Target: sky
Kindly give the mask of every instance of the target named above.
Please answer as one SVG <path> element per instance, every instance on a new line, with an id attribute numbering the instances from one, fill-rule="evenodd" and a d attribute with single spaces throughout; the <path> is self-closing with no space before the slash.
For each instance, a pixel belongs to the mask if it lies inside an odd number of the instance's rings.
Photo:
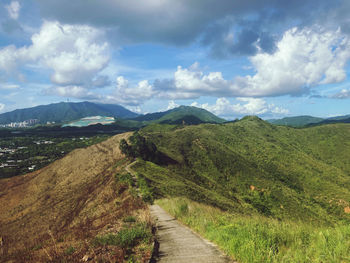
<path id="1" fill-rule="evenodd" d="M 245 115 L 257 115 L 263 118 L 280 118 L 288 116 L 306 115 L 329 117 L 350 114 L 350 84 L 349 80 L 350 40 L 350 0 L 247 0 L 243 1 L 221 0 L 63 0 L 0 0 L 0 113 L 28 107 L 65 101 L 75 102 L 86 101 L 101 103 L 118 104 L 138 113 L 162 111 L 182 105 L 189 105 L 204 108 L 219 116 L 228 119 L 240 118 Z"/>

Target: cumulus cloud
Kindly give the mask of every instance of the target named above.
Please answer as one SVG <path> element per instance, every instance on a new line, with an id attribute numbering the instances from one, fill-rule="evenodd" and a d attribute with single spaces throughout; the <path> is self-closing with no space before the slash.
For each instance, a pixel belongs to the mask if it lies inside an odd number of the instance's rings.
<path id="1" fill-rule="evenodd" d="M 277 44 L 277 50 L 272 54 L 264 53 L 260 53 L 250 58 L 251 62 L 257 72 L 254 76 L 236 77 L 235 84 L 236 88 L 241 90 L 243 94 L 251 96 L 272 96 L 290 94 L 301 94 L 308 91 L 308 89 L 317 85 L 322 84 L 335 83 L 343 81 L 346 77 L 345 66 L 350 57 L 350 45 L 349 38 L 343 35 L 339 30 L 335 31 L 323 31 L 319 29 L 312 28 L 308 28 L 300 30 L 294 28 L 285 32 L 284 36 Z"/>
<path id="2" fill-rule="evenodd" d="M 197 98 L 201 96 L 252 97 L 258 97 L 288 95 L 301 95 L 307 93 L 318 85 L 325 84 L 342 82 L 346 77 L 345 67 L 350 57 L 350 42 L 349 38 L 338 30 L 334 31 L 326 31 L 319 28 L 308 28 L 302 29 L 292 28 L 284 33 L 283 37 L 276 45 L 276 51 L 271 54 L 266 52 L 261 52 L 249 58 L 256 73 L 253 75 L 239 76 L 232 80 L 225 80 L 221 72 L 211 72 L 206 74 L 201 71 L 198 66 L 187 68 L 178 67 L 173 79 L 155 81 L 154 86 L 160 92 L 160 96 L 172 99 L 182 99 Z"/>
<path id="3" fill-rule="evenodd" d="M 335 21 L 339 24 L 341 17 L 342 25 L 345 29 L 350 6 L 343 3 L 347 0 L 334 1 L 324 0 L 296 0 L 292 1 L 284 0 L 268 0 L 264 1 L 258 0 L 235 1 L 229 0 L 221 0 L 219 4 L 211 0 L 161 0 L 146 0 L 142 1 L 134 0 L 125 1 L 121 0 L 105 0 L 95 1 L 75 0 L 72 6 L 70 0 L 36 0 L 44 17 L 48 19 L 55 19 L 63 23 L 76 24 L 87 24 L 99 27 L 107 27 L 114 32 L 108 35 L 113 38 L 117 37 L 118 41 L 123 40 L 137 42 L 154 42 L 179 45 L 180 44 L 188 44 L 200 38 L 203 44 L 212 48 L 212 53 L 220 57 L 227 57 L 233 54 L 244 55 L 253 55 L 259 51 L 258 46 L 265 52 L 272 52 L 274 48 L 274 32 L 280 33 L 292 24 L 303 27 L 317 22 L 323 25 L 331 25 Z M 344 11 L 344 16 L 327 16 L 332 11 L 336 14 Z"/>
<path id="4" fill-rule="evenodd" d="M 103 96 L 95 93 L 84 87 L 80 86 L 54 86 L 43 90 L 43 94 L 46 95 L 61 96 L 59 97 L 74 98 L 78 99 L 87 100 L 98 101 L 103 99 Z"/>
<path id="5" fill-rule="evenodd" d="M 191 106 L 199 107 L 207 110 L 217 115 L 228 118 L 228 119 L 232 119 L 238 116 L 247 115 L 284 115 L 288 114 L 289 110 L 279 107 L 278 107 L 273 104 L 269 104 L 264 100 L 260 98 L 238 98 L 236 99 L 242 103 L 238 103 L 234 104 L 232 103 L 225 97 L 216 99 L 216 103 L 211 105 L 207 103 L 204 104 L 200 104 L 196 102 L 192 102 Z"/>
<path id="6" fill-rule="evenodd" d="M 10 18 L 16 20 L 18 19 L 20 10 L 21 8 L 20 3 L 17 1 L 12 1 L 9 5 L 5 5 L 5 7 L 7 11 Z"/>
<path id="7" fill-rule="evenodd" d="M 17 73 L 23 67 L 33 63 L 41 67 L 50 69 L 52 70 L 51 81 L 57 85 L 68 86 L 76 85 L 85 86 L 93 85 L 93 79 L 96 78 L 98 73 L 105 68 L 109 61 L 108 43 L 103 41 L 104 37 L 103 31 L 84 25 L 63 25 L 57 22 L 51 22 L 45 21 L 39 32 L 33 35 L 31 39 L 32 45 L 19 48 L 12 45 L 0 49 L 0 69 L 9 75 Z"/>
<path id="8" fill-rule="evenodd" d="M 156 80 L 154 83 L 154 87 L 158 92 L 160 97 L 170 99 L 187 99 L 196 98 L 207 95 L 218 96 L 230 93 L 229 92 L 230 81 L 224 79 L 221 72 L 210 72 L 209 74 L 205 74 L 198 68 L 198 64 L 195 64 L 189 68 L 183 68 L 179 65 L 174 75 L 174 79 Z"/>
<path id="9" fill-rule="evenodd" d="M 204 73 L 197 62 L 188 68 L 178 66 L 172 79 L 165 79 L 155 80 L 153 84 L 146 80 L 140 81 L 136 84 L 130 84 L 128 80 L 121 76 L 116 79 L 115 89 L 111 94 L 101 97 L 109 102 L 132 106 L 139 105 L 152 98 L 172 100 L 181 99 L 195 99 L 202 96 L 223 97 L 251 97 L 253 100 L 241 99 L 245 103 L 240 110 L 236 104 L 234 111 L 249 114 L 252 107 L 251 113 L 261 114 L 254 106 L 272 113 L 278 113 L 278 109 L 273 107 L 262 107 L 263 101 L 255 98 L 260 97 L 290 95 L 295 96 L 309 93 L 316 90 L 318 85 L 342 82 L 346 77 L 345 67 L 350 57 L 350 43 L 349 38 L 338 30 L 334 31 L 329 31 L 316 27 L 300 29 L 293 28 L 285 32 L 281 40 L 276 43 L 276 49 L 272 54 L 262 51 L 249 58 L 255 73 L 251 75 L 239 76 L 230 80 L 224 79 L 222 72 L 214 72 Z M 84 81 L 89 80 L 90 85 L 103 86 L 110 81 L 105 76 L 95 77 L 108 60 L 104 53 L 104 44 L 95 47 L 97 51 L 81 55 L 81 60 L 77 62 L 76 58 L 79 54 L 80 49 L 76 50 L 70 55 L 64 52 L 51 58 L 50 53 L 41 60 L 53 69 L 52 81 L 62 87 L 89 86 Z M 10 46 L 0 51 L 0 64 L 8 69 L 12 67 L 12 54 L 35 54 L 35 52 L 27 52 L 27 48 L 23 50 Z M 344 97 L 346 93 L 335 96 L 339 98 Z M 90 45 L 85 45 L 84 51 L 89 47 L 93 50 Z M 71 41 L 63 41 L 63 45 Z M 77 98 L 74 88 L 72 92 Z M 6 61 L 1 64 L 1 58 Z M 37 45 L 33 39 L 33 46 Z M 69 59 L 62 59 L 67 55 Z M 67 93 L 57 93 L 68 95 L 68 87 Z M 43 46 L 48 46 L 44 42 Z M 56 47 L 52 47 L 55 52 Z M 70 60 L 70 56 L 75 59 Z M 285 113 L 282 109 L 281 113 Z"/>
<path id="10" fill-rule="evenodd" d="M 5 104 L 0 103 L 0 112 L 2 112 L 5 108 Z"/>
<path id="11" fill-rule="evenodd" d="M 116 80 L 116 86 L 114 92 L 104 97 L 108 102 L 119 103 L 125 105 L 132 106 L 136 106 L 152 98 L 156 93 L 153 87 L 147 80 L 143 80 L 137 83 L 137 85 L 131 85 L 128 80 L 122 76 L 118 76 Z"/>

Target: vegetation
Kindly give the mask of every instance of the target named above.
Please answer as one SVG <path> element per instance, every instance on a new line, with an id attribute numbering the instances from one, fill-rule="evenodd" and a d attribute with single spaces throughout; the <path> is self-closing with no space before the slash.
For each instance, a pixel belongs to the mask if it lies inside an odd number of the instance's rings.
<path id="1" fill-rule="evenodd" d="M 209 206 L 201 204 L 182 198 L 157 200 L 157 202 L 171 214 L 206 238 L 216 243 L 229 255 L 242 263 L 265 262 L 296 262 L 300 263 L 319 262 L 350 262 L 350 229 L 349 225 L 337 225 L 333 227 L 325 227 L 315 226 L 306 222 L 295 222 L 288 220 L 281 221 L 256 215 L 257 216 L 246 216 L 238 214 L 231 214 Z"/>
<path id="2" fill-rule="evenodd" d="M 137 132 L 136 132 L 129 138 L 130 144 L 130 146 L 128 143 L 125 139 L 121 140 L 120 144 L 120 148 L 121 152 L 129 157 L 136 158 L 140 158 L 146 161 L 151 161 L 157 163 L 161 162 L 160 161 L 160 153 L 159 153 L 155 144 L 148 140 Z"/>
<path id="3" fill-rule="evenodd" d="M 53 163 L 39 172 L 2 180 L 0 186 L 0 203 L 5 204 L 0 207 L 1 220 L 0 233 L 2 244 L 0 251 L 1 262 L 79 262 L 85 261 L 98 262 L 149 262 L 153 250 L 152 227 L 149 211 L 147 205 L 139 195 L 133 176 L 125 172 L 125 167 L 130 163 L 118 150 L 120 140 L 128 138 L 130 133 L 115 136 L 86 149 L 79 149 Z"/>
<path id="4" fill-rule="evenodd" d="M 350 160 L 350 141 L 349 124 L 324 125 L 300 129 L 272 125 L 256 117 L 248 116 L 239 121 L 222 124 L 204 124 L 196 126 L 166 126 L 163 131 L 159 125 L 149 126 L 141 130 L 140 134 L 156 145 L 157 149 L 175 162 L 158 164 L 140 159 L 132 168 L 146 180 L 154 198 L 168 198 L 155 201 L 184 223 L 215 243 L 240 262 L 348 262 L 350 250 L 350 229 L 348 225 L 350 221 Z"/>
<path id="5" fill-rule="evenodd" d="M 211 123 L 222 123 L 226 121 L 205 110 L 199 108 L 187 106 L 182 106 L 163 112 L 152 113 L 137 117 L 132 119 L 134 120 L 147 123 L 148 124 L 152 123 L 173 124 L 188 124 Z"/>
<path id="6" fill-rule="evenodd" d="M 147 244 L 151 242 L 152 236 L 151 230 L 144 224 L 139 223 L 134 226 L 130 227 L 125 227 L 116 234 L 109 234 L 101 236 L 95 238 L 94 243 L 100 245 L 108 245 L 119 246 L 125 248 L 130 248 L 142 242 L 144 242 Z"/>
<path id="7" fill-rule="evenodd" d="M 180 127 L 176 129 L 163 131 L 159 129 L 153 131 L 148 127 L 147 131 L 141 130 L 141 134 L 156 145 L 157 149 L 176 162 L 160 165 L 152 162 L 140 160 L 132 167 L 148 181 L 152 188 L 155 197 L 168 196 L 185 196 L 193 200 L 215 206 L 222 209 L 252 215 L 261 215 L 282 220 L 307 221 L 316 224 L 331 225 L 342 221 L 349 222 L 350 218 L 348 213 L 350 196 L 350 163 L 348 157 L 350 153 L 350 140 L 349 125 L 343 124 L 321 126 L 302 129 L 274 126 L 255 117 L 247 117 L 237 122 L 218 125 L 206 124 L 195 126 Z"/>
<path id="8" fill-rule="evenodd" d="M 0 178 L 6 178 L 31 172 L 42 168 L 58 159 L 62 158 L 65 155 L 75 149 L 80 148 L 87 147 L 105 140 L 110 136 L 106 135 L 98 135 L 86 137 L 66 136 L 68 137 L 56 137 L 48 135 L 44 136 L 37 135 L 31 136 L 24 136 L 21 134 L 16 135 L 18 136 L 4 137 L 0 138 L 0 167 Z"/>

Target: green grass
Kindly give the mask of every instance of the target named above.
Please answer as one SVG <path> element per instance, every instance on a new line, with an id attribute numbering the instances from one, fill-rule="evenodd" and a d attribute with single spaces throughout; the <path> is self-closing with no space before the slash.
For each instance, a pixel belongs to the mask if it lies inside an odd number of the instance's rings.
<path id="1" fill-rule="evenodd" d="M 118 182 L 124 183 L 128 185 L 129 186 L 133 186 L 134 184 L 134 182 L 131 174 L 127 173 L 117 173 L 115 176 L 115 178 L 117 181 Z"/>
<path id="2" fill-rule="evenodd" d="M 342 222 L 350 222 L 350 215 L 345 213 L 344 209 L 350 205 L 350 124 L 344 124 L 326 125 L 301 129 L 272 125 L 255 117 L 246 117 L 241 120 L 233 123 L 219 124 L 205 124 L 174 129 L 166 128 L 163 132 L 157 125 L 153 131 L 151 126 L 139 133 L 155 144 L 158 150 L 177 162 L 161 165 L 141 160 L 134 165 L 133 169 L 145 178 L 155 198 L 185 196 L 195 201 L 218 207 L 222 209 L 247 215 L 260 215 L 281 220 L 304 221 L 319 225 L 333 225 Z"/>
<path id="3" fill-rule="evenodd" d="M 136 217 L 134 216 L 128 215 L 130 216 L 125 216 L 127 217 L 123 218 L 123 222 L 128 223 L 132 223 L 136 222 Z"/>
<path id="4" fill-rule="evenodd" d="M 265 262 L 330 262 L 350 262 L 350 225 L 339 225 L 332 227 L 326 227 L 316 226 L 303 222 L 281 221 L 261 216 L 246 216 L 224 212 L 218 209 L 205 205 L 194 202 L 184 198 L 158 200 L 157 203 L 185 224 L 192 228 L 206 238 L 216 243 L 229 255 L 242 263 Z"/>
<path id="5" fill-rule="evenodd" d="M 149 228 L 146 224 L 141 224 L 141 223 L 131 227 L 126 227 L 122 229 L 116 234 L 111 233 L 101 236 L 96 237 L 92 244 L 97 245 L 110 245 L 117 246 L 125 248 L 130 248 L 138 244 L 143 242 L 145 243 L 149 243 L 152 237 L 152 234 Z"/>

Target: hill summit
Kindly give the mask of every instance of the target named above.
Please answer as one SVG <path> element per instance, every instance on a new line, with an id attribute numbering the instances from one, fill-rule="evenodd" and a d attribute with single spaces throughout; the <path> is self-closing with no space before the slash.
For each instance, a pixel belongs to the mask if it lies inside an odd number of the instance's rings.
<path id="1" fill-rule="evenodd" d="M 144 122 L 154 123 L 169 124 L 180 124 L 184 122 L 187 124 L 211 123 L 221 123 L 225 122 L 225 120 L 204 109 L 191 106 L 179 106 L 179 107 L 169 110 L 162 112 L 151 113 L 133 118 L 133 120 Z"/>

